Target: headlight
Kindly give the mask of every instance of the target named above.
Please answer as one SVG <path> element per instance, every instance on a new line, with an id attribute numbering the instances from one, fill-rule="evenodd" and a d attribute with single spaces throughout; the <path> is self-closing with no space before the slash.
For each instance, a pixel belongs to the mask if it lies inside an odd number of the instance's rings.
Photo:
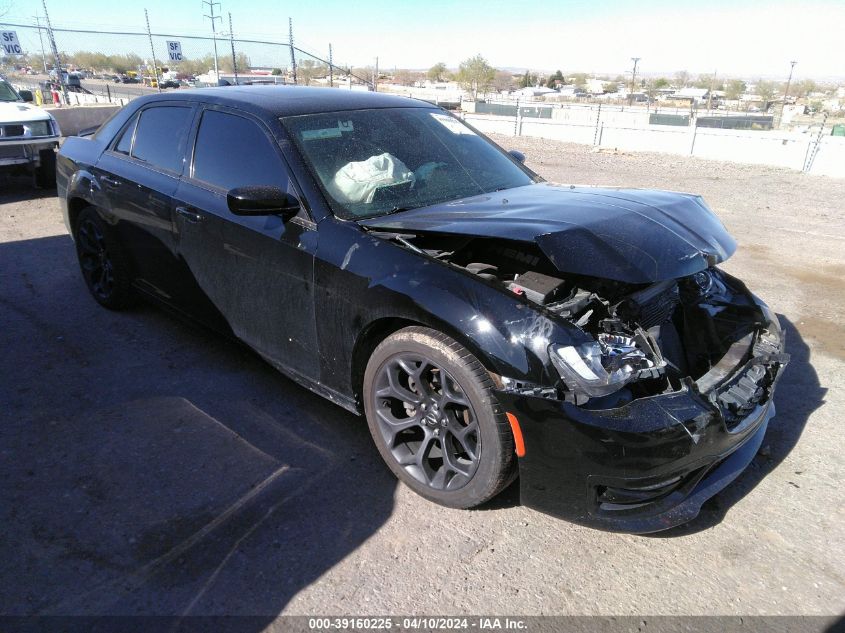
<path id="1" fill-rule="evenodd" d="M 629 382 L 644 375 L 653 376 L 665 366 L 665 362 L 648 340 L 641 335 L 636 338 L 623 335 L 602 333 L 598 335 L 598 340 L 575 346 L 551 345 L 549 349 L 551 360 L 566 385 L 576 391 L 581 391 L 591 397 L 599 397 L 613 393 Z"/>
<path id="2" fill-rule="evenodd" d="M 24 130 L 24 136 L 29 137 L 35 137 L 48 136 L 52 135 L 52 127 L 49 120 L 39 121 L 27 122 L 23 124 Z"/>

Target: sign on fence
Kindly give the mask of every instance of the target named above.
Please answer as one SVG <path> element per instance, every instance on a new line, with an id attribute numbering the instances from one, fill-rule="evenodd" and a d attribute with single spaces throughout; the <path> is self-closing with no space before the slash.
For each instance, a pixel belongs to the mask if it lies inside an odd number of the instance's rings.
<path id="1" fill-rule="evenodd" d="M 0 37 L 5 55 L 22 55 L 25 53 L 19 43 L 17 35 L 15 31 L 0 31 Z"/>
<path id="2" fill-rule="evenodd" d="M 169 60 L 173 62 L 179 62 L 183 60 L 181 48 L 181 43 L 178 41 L 167 41 Z"/>

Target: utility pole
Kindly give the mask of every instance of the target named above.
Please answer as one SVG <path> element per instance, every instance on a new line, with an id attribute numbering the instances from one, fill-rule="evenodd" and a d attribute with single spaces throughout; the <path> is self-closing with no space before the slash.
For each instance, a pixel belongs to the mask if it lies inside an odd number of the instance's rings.
<path id="1" fill-rule="evenodd" d="M 215 14 L 214 6 L 220 6 L 220 3 L 213 0 L 202 0 L 202 5 L 208 5 L 210 14 L 204 14 L 204 17 L 209 18 L 211 22 L 212 35 L 214 52 L 214 69 L 218 84 L 219 85 L 220 78 L 219 73 L 218 54 L 216 38 L 216 24 L 215 20 L 219 19 L 223 20 L 221 16 Z"/>
<path id="2" fill-rule="evenodd" d="M 333 67 L 332 50 L 332 46 L 329 42 L 328 56 L 329 66 L 329 71 L 330 87 L 333 87 Z"/>
<path id="3" fill-rule="evenodd" d="M 373 80 L 373 91 L 376 92 L 378 91 L 378 87 L 379 65 L 379 59 L 377 56 L 375 59 L 375 66 Z"/>
<path id="4" fill-rule="evenodd" d="M 42 6 L 45 13 L 45 18 L 47 26 L 49 42 L 55 59 L 57 76 L 58 81 L 62 90 L 65 102 L 69 104 L 69 99 L 67 87 L 62 70 L 60 57 L 53 33 L 48 11 L 47 12 L 46 0 L 42 0 Z"/>
<path id="5" fill-rule="evenodd" d="M 144 10 L 145 14 L 145 18 L 148 34 L 150 44 L 153 63 L 153 72 L 155 79 L 157 88 L 159 93 L 162 91 L 160 83 L 160 79 L 158 73 L 158 69 L 152 37 L 151 32 L 149 21 L 148 12 L 146 8 Z"/>
<path id="6" fill-rule="evenodd" d="M 33 17 L 36 21 L 38 29 L 39 39 L 43 65 L 44 73 L 48 75 L 48 69 L 46 61 L 46 57 L 41 29 L 40 16 L 37 15 Z"/>
<path id="7" fill-rule="evenodd" d="M 297 82 L 297 72 L 295 56 L 294 49 L 294 44 L 292 22 L 292 18 L 289 18 L 289 42 L 290 46 L 291 66 L 293 82 L 295 85 Z"/>
<path id="8" fill-rule="evenodd" d="M 711 109 L 713 89 L 715 82 L 717 70 L 714 70 L 713 76 L 712 76 L 708 93 L 708 105 L 707 103 L 708 114 L 710 114 Z"/>
<path id="9" fill-rule="evenodd" d="M 794 68 L 798 61 L 790 61 L 790 70 L 787 82 L 785 89 L 783 101 L 782 106 L 780 111 L 780 115 L 779 128 L 782 121 L 783 114 L 786 103 L 787 96 L 788 96 L 794 69 Z"/>
<path id="10" fill-rule="evenodd" d="M 234 77 L 235 85 L 238 85 L 238 73 L 236 57 L 234 43 L 232 25 L 232 16 L 231 12 L 228 13 L 229 23 L 229 34 L 233 66 Z"/>
<path id="11" fill-rule="evenodd" d="M 633 94 L 634 90 L 636 74 L 637 69 L 637 65 L 641 58 L 637 57 L 632 57 L 631 59 L 633 62 L 633 67 L 631 84 L 631 88 L 629 96 L 629 105 L 633 105 L 634 96 Z"/>

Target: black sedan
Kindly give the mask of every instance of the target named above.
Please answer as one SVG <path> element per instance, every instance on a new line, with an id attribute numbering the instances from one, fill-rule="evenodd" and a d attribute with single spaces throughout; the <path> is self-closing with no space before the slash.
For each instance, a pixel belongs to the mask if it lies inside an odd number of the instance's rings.
<path id="1" fill-rule="evenodd" d="M 204 89 L 135 99 L 90 137 L 67 139 L 58 158 L 58 192 L 86 284 L 96 301 L 108 309 L 126 309 L 138 295 L 156 300 L 241 340 L 293 380 L 367 419 L 377 449 L 396 476 L 423 497 L 451 507 L 470 508 L 489 500 L 518 476 L 524 504 L 573 521 L 612 530 L 647 532 L 673 527 L 696 516 L 702 503 L 732 481 L 753 459 L 774 413 L 773 389 L 788 359 L 776 316 L 740 282 L 717 267 L 735 251 L 735 242 L 699 196 L 669 192 L 565 186 L 546 183 L 522 164 L 522 155 L 506 152 L 457 118 L 428 103 L 392 96 L 316 88 L 255 86 Z"/>

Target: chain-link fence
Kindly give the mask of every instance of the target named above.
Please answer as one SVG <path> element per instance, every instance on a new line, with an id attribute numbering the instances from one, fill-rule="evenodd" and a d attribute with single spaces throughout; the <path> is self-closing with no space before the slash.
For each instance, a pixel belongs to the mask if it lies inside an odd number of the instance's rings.
<path id="1" fill-rule="evenodd" d="M 153 28 L 146 30 L 106 31 L 48 27 L 42 20 L 35 24 L 0 22 L 4 41 L 15 41 L 16 47 L 5 46 L 0 71 L 20 86 L 37 92 L 37 98 L 46 102 L 58 99 L 73 104 L 100 102 L 124 103 L 137 96 L 157 91 L 191 87 L 244 84 L 291 84 L 359 89 L 373 89 L 372 76 L 357 72 L 331 58 L 330 44 L 325 55 L 304 50 L 289 41 L 258 40 L 233 36 L 218 23 L 216 36 L 160 32 Z"/>

